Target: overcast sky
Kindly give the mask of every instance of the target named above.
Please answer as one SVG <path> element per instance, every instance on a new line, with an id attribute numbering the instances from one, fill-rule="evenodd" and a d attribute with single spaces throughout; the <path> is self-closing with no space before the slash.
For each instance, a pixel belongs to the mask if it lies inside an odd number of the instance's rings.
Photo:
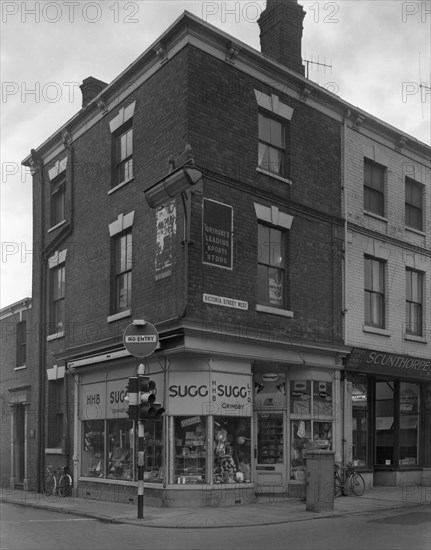
<path id="1" fill-rule="evenodd" d="M 186 9 L 254 48 L 260 50 L 257 20 L 265 5 L 266 1 L 204 1 L 160 0 L 77 2 L 57 1 L 23 2 L 2 0 L 1 4 L 2 16 L 2 132 L 1 159 L 2 169 L 1 192 L 1 308 L 31 295 L 32 227 L 32 200 L 31 175 L 20 166 L 23 159 L 77 112 L 81 106 L 81 95 L 78 86 L 85 77 L 93 76 L 109 83 L 156 40 Z M 430 45 L 431 1 L 371 0 L 300 1 L 306 10 L 302 48 L 303 58 L 331 65 L 332 69 L 310 65 L 309 77 L 345 100 L 426 143 L 430 143 L 430 80 Z"/>

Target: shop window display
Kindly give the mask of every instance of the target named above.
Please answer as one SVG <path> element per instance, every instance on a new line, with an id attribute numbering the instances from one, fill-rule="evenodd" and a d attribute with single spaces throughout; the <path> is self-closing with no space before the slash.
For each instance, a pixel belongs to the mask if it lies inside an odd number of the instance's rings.
<path id="1" fill-rule="evenodd" d="M 227 484 L 247 482 L 251 482 L 251 452 L 250 429 L 251 422 L 249 418 L 214 417 L 213 423 L 214 443 L 214 457 L 213 480 L 215 484 Z"/>
<path id="2" fill-rule="evenodd" d="M 105 473 L 104 459 L 105 441 L 104 420 L 98 421 L 85 421 L 82 425 L 83 441 L 82 464 L 82 476 L 89 477 L 104 477 Z"/>
<path id="3" fill-rule="evenodd" d="M 319 381 L 291 381 L 291 417 L 290 430 L 291 452 L 291 466 L 290 479 L 305 481 L 306 462 L 305 457 L 305 451 L 315 449 L 331 450 L 333 446 L 332 424 L 333 414 L 332 391 L 332 383 Z"/>
<path id="4" fill-rule="evenodd" d="M 359 466 L 368 466 L 368 412 L 368 386 L 366 377 L 359 377 L 352 377 L 352 457 L 355 463 Z"/>
<path id="5" fill-rule="evenodd" d="M 127 420 L 116 420 L 114 421 L 107 421 L 108 434 L 108 445 L 107 468 L 106 477 L 112 479 L 133 480 L 133 442 L 134 436 L 133 427 L 133 423 Z"/>
<path id="6" fill-rule="evenodd" d="M 276 464 L 283 463 L 283 441 L 284 437 L 283 424 L 283 414 L 280 412 L 268 413 L 270 412 L 259 412 L 257 418 L 258 441 L 257 452 L 257 460 L 258 464 Z"/>
<path id="7" fill-rule="evenodd" d="M 206 482 L 207 449 L 206 442 L 206 419 L 199 416 L 193 417 L 177 417 L 174 419 L 175 441 L 175 482 L 181 484 L 200 484 Z"/>
<path id="8" fill-rule="evenodd" d="M 149 482 L 160 483 L 164 481 L 163 460 L 163 448 L 162 444 L 163 440 L 162 436 L 163 424 L 161 420 L 156 421 L 145 421 L 144 443 L 145 447 L 144 462 L 144 480 Z M 137 477 L 137 465 L 136 467 L 136 479 Z M 136 439 L 136 446 L 137 444 L 137 437 Z"/>

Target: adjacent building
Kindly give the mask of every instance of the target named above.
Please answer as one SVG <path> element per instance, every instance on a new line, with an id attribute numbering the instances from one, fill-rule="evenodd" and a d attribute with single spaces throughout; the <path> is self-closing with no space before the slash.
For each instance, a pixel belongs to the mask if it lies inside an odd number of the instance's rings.
<path id="1" fill-rule="evenodd" d="M 1 481 L 3 488 L 22 488 L 26 490 L 36 489 L 38 474 L 35 458 L 40 454 L 39 443 L 39 371 L 34 357 L 37 346 L 37 336 L 34 331 L 31 298 L 26 298 L 0 309 L 1 345 L 1 437 L 0 461 Z"/>
<path id="2" fill-rule="evenodd" d="M 82 82 L 83 109 L 23 161 L 34 175 L 34 237 L 43 247 L 33 264 L 33 312 L 43 330 L 40 341 L 41 407 L 55 412 L 43 424 L 44 461 L 70 467 L 78 495 L 131 502 L 137 498 L 136 427 L 127 417 L 126 384 L 141 362 L 157 386 L 157 398 L 166 410 L 162 420 L 145 422 L 145 467 L 146 501 L 159 505 L 247 503 L 262 491 L 302 496 L 305 482 L 305 450 L 312 448 L 332 449 L 337 463 L 355 457 L 363 468 L 376 473 L 372 434 L 380 426 L 373 399 L 378 380 L 354 354 L 382 351 L 378 339 L 388 330 L 401 345 L 398 351 L 421 364 L 429 354 L 425 299 L 422 305 L 423 332 L 406 339 L 387 308 L 389 326 L 378 327 L 354 316 L 364 314 L 364 273 L 369 271 L 368 258 L 379 258 L 379 244 L 363 249 L 364 240 L 402 248 L 405 240 L 418 259 L 404 267 L 423 273 L 423 290 L 429 294 L 429 223 L 423 202 L 423 228 L 401 234 L 402 217 L 394 206 L 373 217 L 365 213 L 358 198 L 363 192 L 364 157 L 379 164 L 378 142 L 387 152 L 387 165 L 403 156 L 395 148 L 404 147 L 417 166 L 425 166 L 427 147 L 370 116 L 359 130 L 356 122 L 365 114 L 305 78 L 300 51 L 304 10 L 296 1 L 269 2 L 259 21 L 262 53 L 185 12 L 159 39 L 109 85 L 91 76 Z M 154 354 L 142 360 L 130 355 L 123 343 L 123 331 L 137 319 L 155 324 L 161 342 Z M 367 443 L 366 460 L 358 446 L 358 403 L 366 402 Z M 417 472 L 426 462 L 424 424 L 415 426 L 418 444 Z M 422 387 L 408 377 L 396 383 L 396 392 Z M 409 413 L 425 412 L 422 395 Z M 429 181 L 412 177 L 429 196 Z M 398 461 L 411 457 L 395 450 Z M 386 191 L 385 205 L 396 200 Z"/>

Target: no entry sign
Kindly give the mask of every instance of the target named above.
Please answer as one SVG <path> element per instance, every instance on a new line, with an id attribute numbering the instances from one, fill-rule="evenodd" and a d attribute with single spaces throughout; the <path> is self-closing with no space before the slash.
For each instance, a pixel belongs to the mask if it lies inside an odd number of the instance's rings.
<path id="1" fill-rule="evenodd" d="M 126 328 L 123 335 L 123 340 L 125 348 L 135 357 L 146 357 L 152 354 L 157 347 L 159 340 L 158 330 L 150 323 L 143 321 L 135 321 Z"/>

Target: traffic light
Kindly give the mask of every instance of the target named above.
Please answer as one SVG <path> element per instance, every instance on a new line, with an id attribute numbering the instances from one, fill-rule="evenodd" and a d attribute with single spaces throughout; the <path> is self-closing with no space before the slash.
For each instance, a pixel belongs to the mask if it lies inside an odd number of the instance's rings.
<path id="1" fill-rule="evenodd" d="M 165 411 L 159 403 L 155 403 L 156 395 L 156 383 L 147 376 L 139 375 L 138 378 L 138 407 L 139 411 L 138 414 L 139 420 L 154 419 L 159 418 Z"/>
<path id="2" fill-rule="evenodd" d="M 129 403 L 129 406 L 127 410 L 127 413 L 130 420 L 139 420 L 139 415 L 138 392 L 138 377 L 130 377 L 128 383 L 126 387 L 128 394 L 125 398 L 125 401 Z"/>

